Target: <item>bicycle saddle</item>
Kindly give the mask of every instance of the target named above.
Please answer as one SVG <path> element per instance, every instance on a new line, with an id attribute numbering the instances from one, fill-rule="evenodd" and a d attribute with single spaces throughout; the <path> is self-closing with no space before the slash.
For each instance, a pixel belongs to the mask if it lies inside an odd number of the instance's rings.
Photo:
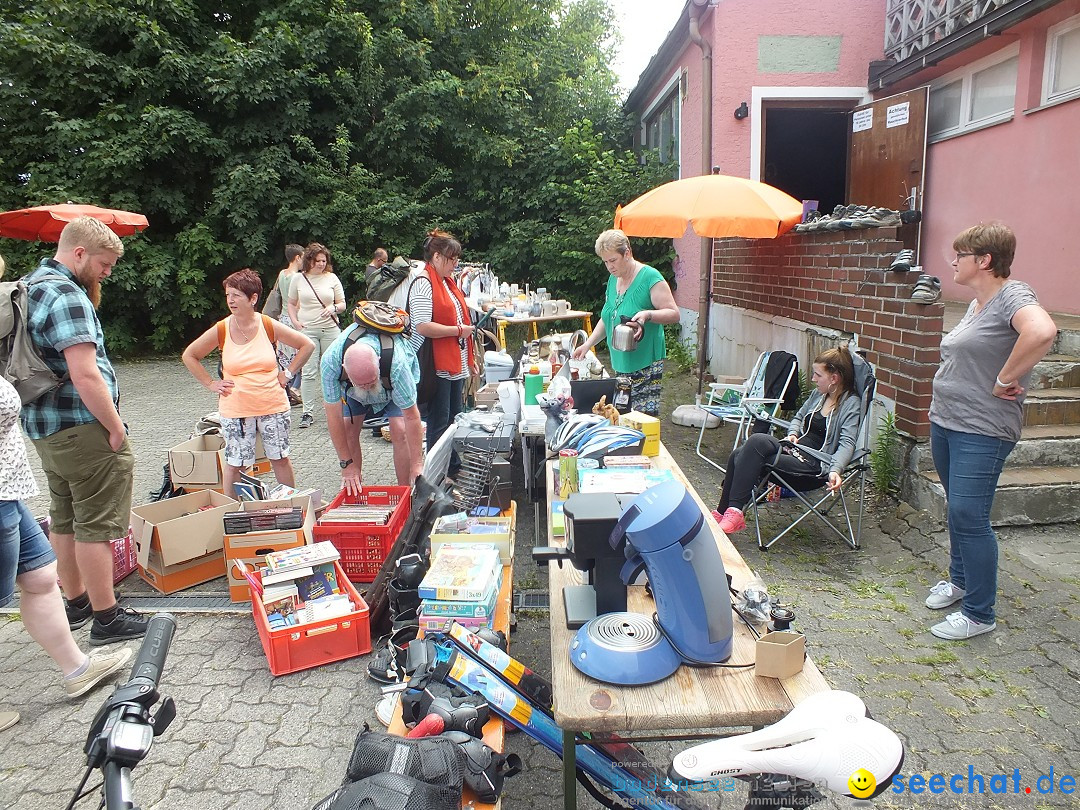
<path id="1" fill-rule="evenodd" d="M 904 744 L 894 732 L 869 717 L 864 702 L 857 696 L 846 691 L 833 690 L 816 694 L 796 705 L 786 717 L 763 729 L 690 747 L 675 757 L 668 771 L 672 781 L 702 782 L 720 777 L 767 773 L 776 773 L 811 781 L 848 796 L 865 799 L 877 795 L 890 786 L 892 778 L 901 768 L 904 756 Z M 857 797 L 849 786 L 849 779 L 861 769 L 873 775 L 875 782 L 872 794 L 859 787 Z"/>

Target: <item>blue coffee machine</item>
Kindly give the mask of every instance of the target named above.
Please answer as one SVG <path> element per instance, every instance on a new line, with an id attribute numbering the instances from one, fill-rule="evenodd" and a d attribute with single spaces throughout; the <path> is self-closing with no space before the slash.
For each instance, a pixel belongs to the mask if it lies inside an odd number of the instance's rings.
<path id="1" fill-rule="evenodd" d="M 620 577 L 628 584 L 643 566 L 656 604 L 656 617 L 651 621 L 639 614 L 611 613 L 599 616 L 582 627 L 571 641 L 571 660 L 578 669 L 597 680 L 626 685 L 650 683 L 670 676 L 681 664 L 706 665 L 724 662 L 731 656 L 733 629 L 728 580 L 713 531 L 706 525 L 704 513 L 683 485 L 676 481 L 667 481 L 646 490 L 630 502 L 611 535 L 610 544 L 614 549 L 625 539 L 625 562 Z"/>

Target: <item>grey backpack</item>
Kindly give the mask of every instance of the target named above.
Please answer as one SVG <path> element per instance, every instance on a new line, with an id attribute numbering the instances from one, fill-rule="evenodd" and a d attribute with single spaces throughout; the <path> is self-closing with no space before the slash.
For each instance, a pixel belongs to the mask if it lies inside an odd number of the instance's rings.
<path id="1" fill-rule="evenodd" d="M 68 377 L 57 376 L 46 363 L 31 339 L 27 326 L 28 286 L 23 279 L 10 282 L 0 282 L 0 372 L 17 390 L 24 405 L 34 401 L 63 383 Z M 67 280 L 62 276 L 55 274 L 47 274 L 34 279 L 32 283 L 48 280 Z"/>

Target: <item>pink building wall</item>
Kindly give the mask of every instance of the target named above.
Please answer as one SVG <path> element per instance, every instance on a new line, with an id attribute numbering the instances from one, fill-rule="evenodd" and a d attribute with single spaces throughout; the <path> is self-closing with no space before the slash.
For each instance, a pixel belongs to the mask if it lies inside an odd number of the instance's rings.
<path id="1" fill-rule="evenodd" d="M 809 0 L 800 4 L 785 0 L 729 0 L 705 11 L 700 24 L 703 37 L 712 44 L 713 128 L 709 166 L 719 166 L 724 174 L 751 177 L 751 119 L 735 120 L 733 112 L 744 101 L 750 105 L 753 87 L 866 87 L 869 61 L 882 58 L 884 38 L 883 0 L 852 0 L 838 4 L 835 0 Z M 682 177 L 702 174 L 701 134 L 702 130 L 702 62 L 700 49 L 689 40 L 687 10 L 677 24 L 687 31 L 668 57 L 640 110 L 647 109 L 663 91 L 675 71 L 686 71 L 686 88 L 681 109 L 680 162 Z M 811 37 L 842 37 L 837 68 L 827 72 L 762 72 L 759 68 L 759 36 L 792 36 Z M 676 253 L 677 303 L 686 310 L 698 311 L 701 238 L 692 233 L 674 241 Z"/>
<path id="2" fill-rule="evenodd" d="M 1015 113 L 1011 121 L 928 145 L 926 192 L 920 258 L 927 273 L 940 277 L 945 299 L 970 301 L 971 291 L 953 282 L 951 241 L 962 229 L 981 221 L 1001 220 L 1016 232 L 1018 246 L 1013 268 L 1014 276 L 1031 284 L 1044 305 L 1051 311 L 1080 314 L 1080 286 L 1077 282 L 1076 212 L 1080 206 L 1080 98 L 1036 110 L 1040 105 L 1047 28 L 1080 13 L 1080 0 L 1068 0 L 1026 21 L 999 36 L 955 56 L 889 90 L 889 94 L 928 83 L 1017 41 L 1020 46 Z"/>

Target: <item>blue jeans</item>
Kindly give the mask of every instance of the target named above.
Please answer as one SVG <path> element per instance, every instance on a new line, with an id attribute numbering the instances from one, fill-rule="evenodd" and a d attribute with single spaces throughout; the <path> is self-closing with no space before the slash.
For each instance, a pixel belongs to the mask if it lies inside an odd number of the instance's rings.
<path id="1" fill-rule="evenodd" d="M 463 407 L 463 392 L 466 379 L 450 380 L 439 377 L 434 395 L 427 406 L 426 421 L 426 439 L 428 451 L 432 449 Z M 455 450 L 451 456 L 449 471 L 454 474 L 462 464 Z"/>
<path id="2" fill-rule="evenodd" d="M 990 523 L 990 515 L 997 484 L 1005 461 L 1016 443 L 992 437 L 949 430 L 931 423 L 931 447 L 934 463 L 946 493 L 950 544 L 950 580 L 953 585 L 966 591 L 961 606 L 964 615 L 975 622 L 990 623 L 995 621 L 998 552 L 997 539 Z"/>
<path id="3" fill-rule="evenodd" d="M 28 509 L 21 501 L 0 501 L 0 608 L 12 602 L 17 576 L 40 568 L 53 562 L 56 558 L 49 541 Z"/>

